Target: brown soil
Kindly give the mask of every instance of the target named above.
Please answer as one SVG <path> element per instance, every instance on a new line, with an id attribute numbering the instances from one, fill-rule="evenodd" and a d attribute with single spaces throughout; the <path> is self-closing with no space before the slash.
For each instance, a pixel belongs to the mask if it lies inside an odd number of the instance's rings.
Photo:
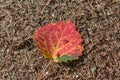
<path id="1" fill-rule="evenodd" d="M 0 0 L 0 80 L 55 80 L 120 80 L 120 1 L 118 0 Z M 49 65 L 50 60 L 43 57 L 38 50 L 34 45 L 34 40 L 33 42 L 32 36 L 35 30 L 39 27 L 49 23 L 59 21 L 59 20 L 66 21 L 64 20 L 69 20 L 73 21 L 80 30 L 80 34 L 81 34 L 84 40 L 84 45 L 85 49 L 82 56 L 78 60 L 67 63 L 56 63 L 52 61 Z"/>

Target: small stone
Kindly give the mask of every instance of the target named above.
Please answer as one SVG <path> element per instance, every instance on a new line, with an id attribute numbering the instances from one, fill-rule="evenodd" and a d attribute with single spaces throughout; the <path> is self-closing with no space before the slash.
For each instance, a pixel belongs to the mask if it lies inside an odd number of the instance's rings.
<path id="1" fill-rule="evenodd" d="M 3 52 L 4 50 L 5 49 L 0 50 Z"/>
<path id="2" fill-rule="evenodd" d="M 96 71 L 97 67 L 95 65 L 92 69 L 91 67 L 91 71 L 94 72 Z"/>
<path id="3" fill-rule="evenodd" d="M 11 52 L 9 51 L 11 50 L 7 49 L 7 53 Z"/>
<path id="4" fill-rule="evenodd" d="M 56 15 L 52 14 L 52 18 L 53 17 Z"/>
<path id="5" fill-rule="evenodd" d="M 17 41 L 18 39 L 19 38 L 15 37 L 14 36 L 13 41 Z"/>
<path id="6" fill-rule="evenodd" d="M 20 52 L 18 51 L 14 51 L 14 54 L 18 54 Z"/>
<path id="7" fill-rule="evenodd" d="M 74 76 L 77 78 L 80 76 L 78 75 Z"/>
<path id="8" fill-rule="evenodd" d="M 49 72 L 44 73 L 47 75 L 48 73 Z"/>

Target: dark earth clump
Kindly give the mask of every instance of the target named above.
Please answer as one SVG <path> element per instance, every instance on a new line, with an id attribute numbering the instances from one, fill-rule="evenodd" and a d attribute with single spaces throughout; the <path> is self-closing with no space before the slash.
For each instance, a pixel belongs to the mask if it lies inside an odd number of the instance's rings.
<path id="1" fill-rule="evenodd" d="M 0 80 L 120 80 L 120 0 L 0 0 Z M 56 63 L 45 58 L 40 54 L 39 50 L 35 47 L 34 42 L 32 37 L 34 32 L 37 28 L 49 23 L 60 21 L 58 20 L 67 21 L 65 20 L 70 20 L 75 23 L 75 24 L 79 29 L 79 31 L 82 36 L 84 40 L 84 45 L 85 49 L 82 56 L 78 60 L 67 63 Z"/>

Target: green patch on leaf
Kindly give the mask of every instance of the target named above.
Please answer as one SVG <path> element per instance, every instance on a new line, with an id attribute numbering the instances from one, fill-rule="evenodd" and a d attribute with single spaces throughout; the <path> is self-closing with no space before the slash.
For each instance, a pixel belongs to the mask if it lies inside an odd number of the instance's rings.
<path id="1" fill-rule="evenodd" d="M 54 59 L 54 61 L 59 62 L 66 62 L 74 60 L 75 60 L 77 59 L 73 56 L 70 56 L 64 55 L 60 57 Z"/>

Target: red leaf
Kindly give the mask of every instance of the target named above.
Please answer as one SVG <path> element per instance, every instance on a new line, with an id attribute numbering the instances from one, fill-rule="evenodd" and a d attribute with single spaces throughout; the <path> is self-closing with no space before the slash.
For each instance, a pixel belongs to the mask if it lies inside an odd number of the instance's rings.
<path id="1" fill-rule="evenodd" d="M 72 22 L 68 21 L 65 22 L 67 23 L 65 23 L 61 21 L 58 22 L 53 24 L 54 23 L 50 24 L 49 24 L 38 29 L 34 34 L 34 39 L 38 48 L 39 48 L 41 52 L 46 58 L 50 58 L 54 60 L 55 61 L 65 61 L 63 60 L 58 60 L 60 59 L 58 58 L 63 59 L 65 58 L 61 58 L 59 57 L 65 56 L 66 59 L 66 56 L 70 57 L 70 59 L 68 57 L 68 60 L 71 60 L 71 59 L 70 55 L 71 56 L 75 59 L 79 58 L 77 57 L 79 56 L 83 53 L 82 52 L 84 49 L 82 44 L 83 40 L 81 37 L 81 36 L 77 30 L 76 32 L 76 27 Z"/>

